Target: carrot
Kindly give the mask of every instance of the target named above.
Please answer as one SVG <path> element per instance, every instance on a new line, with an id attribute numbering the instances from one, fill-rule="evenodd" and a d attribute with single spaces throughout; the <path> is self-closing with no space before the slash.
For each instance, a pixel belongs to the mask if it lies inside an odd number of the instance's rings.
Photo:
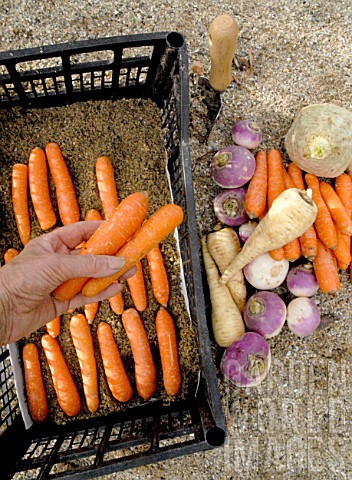
<path id="1" fill-rule="evenodd" d="M 333 252 L 336 258 L 338 263 L 338 267 L 342 270 L 347 270 L 349 265 L 351 261 L 351 236 L 347 235 L 343 233 L 338 228 L 336 229 L 337 235 L 337 245 Z"/>
<path id="2" fill-rule="evenodd" d="M 22 353 L 24 372 L 26 391 L 29 410 L 33 421 L 38 422 L 44 421 L 48 413 L 48 404 L 44 386 L 38 351 L 34 343 L 27 343 L 24 347 Z"/>
<path id="3" fill-rule="evenodd" d="M 97 329 L 97 336 L 98 340 L 105 373 L 108 384 L 112 394 L 119 402 L 127 402 L 132 396 L 132 388 L 129 379 L 127 375 L 110 325 L 105 322 L 100 322 Z"/>
<path id="4" fill-rule="evenodd" d="M 153 358 L 150 346 L 146 332 L 137 310 L 130 308 L 123 312 L 122 317 L 122 322 L 126 332 L 131 348 L 134 361 L 134 367 L 136 387 L 138 393 L 144 400 L 148 400 L 154 393 L 156 386 L 156 372 Z"/>
<path id="5" fill-rule="evenodd" d="M 99 302 L 95 302 L 88 304 L 84 305 L 84 313 L 87 319 L 89 324 L 92 324 L 98 311 L 99 307 Z M 95 209 L 90 209 L 86 212 L 85 216 L 85 220 L 88 221 L 101 221 L 102 217 L 99 211 Z M 85 246 L 86 242 L 82 242 L 81 249 Z"/>
<path id="6" fill-rule="evenodd" d="M 146 192 L 137 192 L 128 196 L 120 203 L 111 217 L 103 222 L 86 243 L 84 247 L 80 250 L 80 254 L 95 254 L 114 255 L 127 241 L 136 231 L 144 219 L 146 215 L 148 207 L 148 196 Z M 81 291 L 82 288 L 88 280 L 88 278 L 80 278 L 72 279 L 65 282 L 54 290 L 54 296 L 59 300 L 63 301 L 68 300 Z"/>
<path id="7" fill-rule="evenodd" d="M 148 218 L 142 225 L 131 240 L 126 243 L 115 255 L 125 258 L 125 263 L 122 269 L 117 273 L 109 277 L 103 278 L 94 278 L 89 280 L 82 290 L 82 293 L 88 297 L 93 296 L 108 286 L 145 256 L 152 248 L 162 242 L 183 220 L 183 213 L 182 208 L 174 204 L 168 204 L 161 207 Z"/>
<path id="8" fill-rule="evenodd" d="M 313 174 L 306 173 L 305 180 L 308 186 L 308 188 L 312 190 L 312 198 L 317 207 L 318 211 L 316 219 L 314 224 L 317 234 L 320 239 L 327 247 L 332 249 L 336 248 L 337 242 L 337 237 L 336 228 L 329 211 L 327 206 L 320 192 L 320 189 L 318 177 Z"/>
<path id="9" fill-rule="evenodd" d="M 152 289 L 155 299 L 162 305 L 166 307 L 168 302 L 170 289 L 169 283 L 165 266 L 162 254 L 159 245 L 157 245 L 148 252 L 146 257 L 147 259 Z"/>
<path id="10" fill-rule="evenodd" d="M 105 217 L 107 219 L 112 215 L 115 209 L 118 205 L 118 197 L 115 179 L 114 176 L 114 170 L 112 164 L 107 156 L 100 156 L 96 161 L 96 175 L 98 188 L 100 197 L 102 204 Z"/>
<path id="11" fill-rule="evenodd" d="M 318 238 L 318 243 L 317 254 L 313 262 L 313 266 L 317 281 L 320 288 L 323 293 L 333 293 L 337 292 L 340 288 L 340 280 L 336 260 L 333 254 L 332 250 L 325 246 L 322 241 Z"/>
<path id="12" fill-rule="evenodd" d="M 59 405 L 68 416 L 74 416 L 78 414 L 81 408 L 81 403 L 78 391 L 72 377 L 57 340 L 53 338 L 48 334 L 44 334 L 41 340 L 41 342 L 50 370 Z"/>
<path id="13" fill-rule="evenodd" d="M 57 337 L 60 333 L 61 324 L 61 320 L 60 316 L 56 316 L 55 318 L 47 323 L 46 322 L 46 327 L 49 335 L 53 337 L 53 338 Z"/>
<path id="14" fill-rule="evenodd" d="M 295 164 L 296 163 L 290 162 L 287 168 L 287 171 L 291 178 L 296 188 L 303 190 L 307 189 L 305 187 L 303 176 L 302 169 Z"/>
<path id="15" fill-rule="evenodd" d="M 122 292 L 120 292 L 113 296 L 114 297 L 109 298 L 109 301 L 110 307 L 115 314 L 120 315 L 121 315 L 124 310 L 124 301 L 123 297 Z"/>
<path id="16" fill-rule="evenodd" d="M 140 312 L 144 311 L 147 306 L 147 296 L 142 264 L 140 260 L 136 264 L 137 271 L 133 276 L 128 278 L 127 281 L 130 292 L 135 308 Z"/>
<path id="17" fill-rule="evenodd" d="M 298 237 L 290 242 L 283 246 L 284 252 L 284 258 L 287 260 L 292 262 L 297 260 L 301 255 L 301 248 L 300 243 Z M 293 181 L 286 170 L 284 168 L 283 171 L 285 184 L 285 188 L 287 189 L 291 188 L 295 188 L 295 185 Z"/>
<path id="18" fill-rule="evenodd" d="M 337 194 L 331 185 L 324 181 L 320 181 L 320 191 L 323 198 L 328 208 L 336 227 L 340 229 L 341 232 L 347 235 L 352 235 L 352 224 L 351 215 L 347 211 L 345 207 Z"/>
<path id="19" fill-rule="evenodd" d="M 26 245 L 29 241 L 31 237 L 31 229 L 29 212 L 28 201 L 28 169 L 27 165 L 21 164 L 14 164 L 12 168 L 12 201 L 15 219 L 19 236 L 23 245 Z"/>
<path id="20" fill-rule="evenodd" d="M 268 166 L 268 178 L 267 201 L 268 210 L 269 210 L 274 200 L 285 190 L 284 171 L 284 167 L 282 161 L 281 155 L 279 151 L 275 149 L 269 149 L 267 158 Z M 269 252 L 273 259 L 279 261 L 284 258 L 284 250 L 282 246 Z"/>
<path id="21" fill-rule="evenodd" d="M 5 264 L 6 264 L 14 258 L 19 255 L 19 251 L 17 249 L 13 248 L 9 248 L 9 249 L 5 251 L 4 256 L 4 260 Z"/>
<path id="22" fill-rule="evenodd" d="M 99 406 L 98 380 L 96 363 L 94 353 L 93 341 L 89 325 L 86 317 L 82 314 L 78 314 L 71 317 L 69 327 L 74 346 L 78 357 L 83 383 L 83 388 L 88 409 L 92 413 L 96 412 Z"/>
<path id="23" fill-rule="evenodd" d="M 302 255 L 306 258 L 311 261 L 313 260 L 316 254 L 317 248 L 317 237 L 314 225 L 311 225 L 299 238 L 301 250 Z M 289 175 L 292 180 L 295 187 L 304 190 L 306 189 L 303 178 L 302 170 L 295 164 L 292 162 L 287 166 L 287 171 Z"/>
<path id="24" fill-rule="evenodd" d="M 30 151 L 28 162 L 29 186 L 30 194 L 36 216 L 39 222 L 41 229 L 47 230 L 53 227 L 56 223 L 57 219 L 51 202 L 48 179 L 47 164 L 44 149 L 37 147 Z"/>
<path id="25" fill-rule="evenodd" d="M 173 396 L 178 394 L 181 386 L 181 375 L 178 355 L 178 351 L 175 327 L 174 324 L 173 319 L 165 308 L 161 307 L 158 311 L 156 315 L 155 325 L 160 354 L 163 379 L 163 383 L 167 394 Z"/>
<path id="26" fill-rule="evenodd" d="M 71 224 L 80 221 L 80 215 L 79 208 L 74 188 L 71 177 L 63 156 L 60 146 L 57 143 L 51 142 L 46 145 L 45 150 L 49 166 L 50 172 L 52 176 L 55 188 L 60 219 L 63 225 Z"/>
<path id="27" fill-rule="evenodd" d="M 248 186 L 245 199 L 245 210 L 250 218 L 260 218 L 265 212 L 267 200 L 268 178 L 268 165 L 266 152 L 261 150 L 256 153 L 256 166 L 254 174 L 251 179 Z"/>

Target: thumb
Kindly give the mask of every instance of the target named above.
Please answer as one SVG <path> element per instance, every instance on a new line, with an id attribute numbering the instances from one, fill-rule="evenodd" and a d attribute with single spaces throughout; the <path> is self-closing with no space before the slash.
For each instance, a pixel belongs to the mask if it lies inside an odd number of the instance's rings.
<path id="1" fill-rule="evenodd" d="M 72 278 L 85 277 L 94 278 L 107 277 L 114 274 L 120 270 L 125 263 L 124 258 L 115 256 L 101 255 L 64 255 L 55 255 L 55 260 L 51 266 L 52 274 L 53 272 L 52 279 L 55 286 L 63 282 Z"/>

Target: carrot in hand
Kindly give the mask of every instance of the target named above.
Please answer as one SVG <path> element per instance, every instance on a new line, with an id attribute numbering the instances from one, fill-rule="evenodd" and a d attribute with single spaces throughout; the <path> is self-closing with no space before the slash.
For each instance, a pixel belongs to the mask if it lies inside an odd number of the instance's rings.
<path id="1" fill-rule="evenodd" d="M 56 339 L 52 338 L 49 334 L 44 334 L 41 340 L 42 345 L 50 370 L 58 402 L 63 411 L 69 416 L 74 416 L 78 414 L 81 408 L 81 403 L 78 391 L 72 377 L 59 345 Z"/>
<path id="2" fill-rule="evenodd" d="M 122 313 L 122 322 L 126 332 L 131 348 L 134 361 L 135 381 L 138 394 L 145 400 L 148 400 L 154 393 L 156 386 L 156 372 L 151 350 L 147 335 L 145 329 L 138 313 L 134 308 L 129 308 Z"/>
<path id="3" fill-rule="evenodd" d="M 36 216 L 39 222 L 41 229 L 47 230 L 53 227 L 56 223 L 57 219 L 51 202 L 48 179 L 47 164 L 44 149 L 37 147 L 30 151 L 28 163 L 29 185 L 30 194 Z"/>
<path id="4" fill-rule="evenodd" d="M 148 208 L 148 196 L 146 192 L 137 192 L 128 196 L 120 203 L 111 217 L 103 222 L 93 234 L 80 251 L 81 254 L 114 255 L 127 241 L 135 232 L 145 218 Z M 89 279 L 81 277 L 69 280 L 63 283 L 55 289 L 53 294 L 58 300 L 63 301 L 68 300 L 80 292 L 82 288 Z"/>
<path id="5" fill-rule="evenodd" d="M 112 164 L 107 156 L 100 156 L 96 161 L 96 175 L 99 194 L 102 203 L 104 214 L 106 219 L 110 218 L 118 204 L 118 197 L 115 179 L 114 176 L 114 170 Z"/>
<path id="6" fill-rule="evenodd" d="M 97 336 L 105 373 L 108 384 L 112 394 L 119 402 L 127 402 L 132 396 L 132 388 L 121 359 L 119 351 L 110 325 L 105 322 L 100 322 L 97 329 Z"/>
<path id="7" fill-rule="evenodd" d="M 168 301 L 170 288 L 166 270 L 162 254 L 159 245 L 157 245 L 148 252 L 146 257 L 147 259 L 152 289 L 155 299 L 162 305 L 166 308 Z"/>
<path id="8" fill-rule="evenodd" d="M 48 413 L 48 406 L 41 369 L 37 347 L 32 343 L 27 343 L 24 347 L 22 353 L 26 391 L 29 410 L 33 421 L 38 422 L 44 421 Z"/>
<path id="9" fill-rule="evenodd" d="M 268 178 L 268 171 L 267 156 L 265 151 L 259 151 L 256 155 L 256 166 L 254 174 L 251 179 L 248 186 L 245 199 L 245 210 L 250 218 L 259 218 L 265 213 L 267 200 Z"/>
<path id="10" fill-rule="evenodd" d="M 313 260 L 316 254 L 317 248 L 317 237 L 314 225 L 311 225 L 299 238 L 301 248 L 301 252 L 304 257 L 311 261 Z M 287 171 L 291 178 L 295 187 L 304 190 L 306 189 L 305 184 L 303 178 L 303 174 L 301 169 L 295 163 L 291 162 L 287 167 Z"/>
<path id="11" fill-rule="evenodd" d="M 94 353 L 93 341 L 89 325 L 86 317 L 82 314 L 78 314 L 71 317 L 69 327 L 74 346 L 76 351 L 79 362 L 82 378 L 84 392 L 88 409 L 91 413 L 95 413 L 99 406 L 98 380 L 96 363 Z"/>
<path id="12" fill-rule="evenodd" d="M 50 336 L 54 338 L 55 338 L 60 334 L 61 324 L 61 320 L 60 316 L 56 316 L 55 318 L 47 323 L 46 324 L 47 331 Z"/>
<path id="13" fill-rule="evenodd" d="M 46 145 L 45 150 L 48 162 L 50 172 L 52 176 L 55 188 L 60 219 L 63 225 L 71 224 L 80 221 L 80 212 L 74 188 L 71 177 L 63 156 L 60 146 L 56 142 L 51 142 Z"/>
<path id="14" fill-rule="evenodd" d="M 181 385 L 181 376 L 178 355 L 178 351 L 175 327 L 173 320 L 167 310 L 161 307 L 156 314 L 156 331 L 160 354 L 163 377 L 163 382 L 167 395 L 178 395 Z"/>
<path id="15" fill-rule="evenodd" d="M 320 191 L 323 198 L 328 208 L 336 227 L 343 233 L 347 235 L 352 235 L 352 224 L 351 215 L 347 213 L 346 209 L 339 197 L 331 185 L 324 181 L 320 181 Z"/>
<path id="16" fill-rule="evenodd" d="M 28 202 L 28 169 L 27 165 L 21 164 L 14 164 L 12 168 L 12 201 L 14 214 L 18 232 L 21 241 L 23 245 L 26 245 L 29 241 L 31 237 L 31 229 Z"/>
<path id="17" fill-rule="evenodd" d="M 320 189 L 318 177 L 313 174 L 306 173 L 305 180 L 307 184 L 308 188 L 312 190 L 312 198 L 317 207 L 318 211 L 316 219 L 314 224 L 317 234 L 320 239 L 327 247 L 332 249 L 336 248 L 337 242 L 337 237 L 336 228 L 331 216 L 328 208 L 320 192 Z"/>
<path id="18" fill-rule="evenodd" d="M 13 248 L 9 248 L 9 249 L 5 251 L 4 256 L 4 260 L 5 264 L 6 264 L 14 258 L 19 255 L 19 251 L 17 249 Z"/>
<path id="19" fill-rule="evenodd" d="M 133 302 L 136 309 L 140 312 L 144 311 L 147 306 L 147 296 L 142 264 L 140 260 L 136 264 L 137 271 L 133 276 L 128 278 L 127 282 Z"/>
<path id="20" fill-rule="evenodd" d="M 111 276 L 104 278 L 93 278 L 89 280 L 82 290 L 82 294 L 90 298 L 106 288 L 140 260 L 154 247 L 163 241 L 166 236 L 173 232 L 176 227 L 180 225 L 183 219 L 183 213 L 182 208 L 174 204 L 168 204 L 161 207 L 148 218 L 142 225 L 133 237 L 118 251 L 116 255 L 125 258 L 125 263 L 122 269 L 117 273 Z"/>
<path id="21" fill-rule="evenodd" d="M 313 262 L 313 266 L 315 274 L 319 287 L 323 293 L 336 293 L 340 288 L 340 280 L 337 266 L 337 262 L 332 250 L 325 246 L 322 241 L 318 238 L 318 243 L 317 254 Z"/>
<path id="22" fill-rule="evenodd" d="M 274 200 L 286 189 L 285 185 L 284 176 L 284 167 L 282 161 L 281 155 L 279 151 L 275 149 L 269 149 L 267 158 L 268 166 L 268 178 L 267 201 L 268 210 L 269 210 Z M 284 258 L 284 251 L 283 247 L 281 247 L 269 252 L 273 259 L 279 261 Z"/>

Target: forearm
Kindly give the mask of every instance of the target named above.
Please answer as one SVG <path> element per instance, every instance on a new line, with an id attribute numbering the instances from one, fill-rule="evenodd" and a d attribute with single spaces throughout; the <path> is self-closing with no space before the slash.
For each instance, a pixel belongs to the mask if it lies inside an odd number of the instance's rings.
<path id="1" fill-rule="evenodd" d="M 11 330 L 12 328 L 11 323 L 8 317 L 8 310 L 6 294 L 0 280 L 0 346 L 8 344 L 11 334 Z"/>

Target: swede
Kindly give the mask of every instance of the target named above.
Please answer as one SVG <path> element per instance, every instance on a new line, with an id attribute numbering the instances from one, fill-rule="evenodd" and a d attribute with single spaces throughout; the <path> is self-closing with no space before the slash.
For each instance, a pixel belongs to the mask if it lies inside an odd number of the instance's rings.
<path id="1" fill-rule="evenodd" d="M 229 290 L 226 285 L 221 285 L 219 281 L 220 275 L 216 265 L 208 250 L 207 241 L 206 236 L 202 236 L 202 247 L 203 259 L 209 288 L 211 307 L 211 320 L 213 333 L 215 340 L 220 347 L 227 347 L 238 338 L 242 336 L 245 330 L 243 319 L 233 299 Z"/>
<path id="2" fill-rule="evenodd" d="M 241 269 L 261 254 L 283 246 L 301 235 L 314 223 L 317 213 L 317 207 L 311 198 L 309 190 L 306 192 L 296 188 L 291 188 L 282 192 L 274 201 L 268 212 L 255 229 L 243 246 L 240 252 L 231 264 L 222 275 L 220 281 L 221 284 L 226 284 L 235 272 Z"/>
<path id="3" fill-rule="evenodd" d="M 333 178 L 343 173 L 351 163 L 352 125 L 352 112 L 342 107 L 328 103 L 312 105 L 302 108 L 296 117 L 287 133 L 285 140 L 285 148 L 291 160 L 303 170 L 309 173 L 324 177 Z"/>
<path id="4" fill-rule="evenodd" d="M 207 243 L 209 252 L 222 274 L 239 253 L 241 249 L 240 241 L 236 232 L 230 228 L 223 228 L 223 229 L 210 233 L 207 237 Z M 247 291 L 242 270 L 238 270 L 228 283 L 227 286 L 240 312 L 242 313 L 247 297 Z"/>

